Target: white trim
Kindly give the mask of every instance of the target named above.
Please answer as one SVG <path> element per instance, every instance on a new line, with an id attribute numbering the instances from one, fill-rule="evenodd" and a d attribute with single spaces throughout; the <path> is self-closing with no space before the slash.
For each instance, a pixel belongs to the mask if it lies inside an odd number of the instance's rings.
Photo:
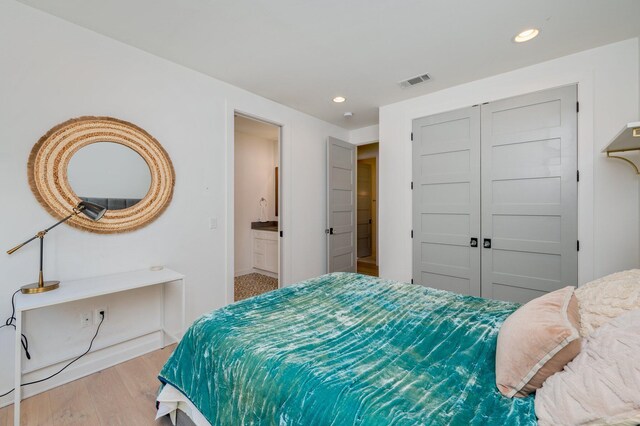
<path id="1" fill-rule="evenodd" d="M 235 185 L 234 172 L 234 163 L 235 159 L 234 146 L 235 117 L 234 110 L 229 104 L 228 100 L 225 100 L 225 113 L 226 117 L 225 128 L 225 181 L 226 195 L 225 216 L 226 220 L 225 235 L 225 263 L 226 267 L 225 274 L 225 305 L 233 303 L 234 299 L 235 246 L 234 241 L 234 189 Z"/>
<path id="2" fill-rule="evenodd" d="M 374 265 L 379 266 L 380 230 L 380 178 L 379 180 L 380 173 L 379 169 L 380 165 L 380 152 L 379 133 L 374 141 L 365 141 L 349 142 L 356 146 L 356 166 L 355 164 L 356 172 L 356 191 L 357 193 L 358 178 L 357 174 L 359 157 L 358 159 L 358 147 L 373 144 L 378 144 L 378 150 L 375 156 L 363 159 L 363 160 L 370 159 L 375 159 L 375 183 L 376 189 L 375 196 L 376 194 L 375 207 L 374 205 L 376 218 L 375 227 L 375 260 Z M 358 227 L 356 222 L 355 240 L 356 260 L 356 273 L 357 271 L 357 267 L 358 259 L 357 255 L 358 247 Z M 357 217 L 357 195 L 356 197 L 356 219 Z"/>
<path id="3" fill-rule="evenodd" d="M 278 278 L 278 274 L 269 271 L 263 270 L 257 268 L 253 268 L 252 273 L 255 273 L 273 278 Z M 279 287 L 280 288 L 281 288 L 280 284 Z"/>
<path id="4" fill-rule="evenodd" d="M 379 140 L 377 139 L 373 139 L 375 140 L 367 141 L 360 141 L 356 143 L 350 142 L 351 143 L 357 147 L 367 145 L 378 143 L 379 143 Z"/>
<path id="5" fill-rule="evenodd" d="M 276 121 L 259 115 L 236 106 L 232 106 L 225 102 L 225 112 L 227 117 L 226 130 L 226 214 L 225 252 L 226 268 L 225 274 L 226 288 L 226 297 L 225 304 L 234 303 L 235 253 L 234 228 L 235 224 L 234 208 L 235 190 L 234 174 L 235 168 L 235 114 L 237 114 L 280 127 L 280 135 L 278 147 L 279 161 L 279 179 L 280 183 L 279 200 L 279 214 L 278 218 L 279 230 L 283 230 L 283 237 L 278 237 L 279 247 L 279 269 L 278 280 L 279 288 L 283 287 L 291 273 L 291 253 L 289 241 L 292 241 L 292 221 L 291 214 L 285 214 L 286 208 L 291 203 L 291 181 L 292 167 L 290 163 L 291 153 L 286 151 L 291 148 L 291 125 L 283 124 Z"/>
<path id="6" fill-rule="evenodd" d="M 248 268 L 250 269 L 236 270 L 235 269 L 234 278 L 236 278 L 240 276 L 247 275 L 255 272 L 256 271 L 252 268 Z"/>
<path id="7" fill-rule="evenodd" d="M 235 272 L 235 278 L 245 275 L 255 273 L 263 275 L 274 278 L 279 278 L 279 274 L 277 273 L 259 269 L 260 268 L 250 268 L 248 269 L 241 270 Z M 281 288 L 280 284 L 278 288 Z"/>

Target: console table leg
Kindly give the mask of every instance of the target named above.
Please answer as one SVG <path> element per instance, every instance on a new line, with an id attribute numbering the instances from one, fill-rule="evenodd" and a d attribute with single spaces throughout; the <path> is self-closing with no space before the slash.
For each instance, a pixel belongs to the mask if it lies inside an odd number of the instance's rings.
<path id="1" fill-rule="evenodd" d="M 14 426 L 20 426 L 20 415 L 21 393 L 21 381 L 22 377 L 21 368 L 22 355 L 21 353 L 22 345 L 21 341 L 22 321 L 22 311 L 18 310 L 16 313 L 15 348 L 14 375 Z"/>
<path id="2" fill-rule="evenodd" d="M 179 334 L 178 334 L 180 338 L 184 335 L 185 331 L 185 327 L 186 307 L 186 284 L 184 276 L 182 279 L 182 290 L 181 294 L 182 298 L 181 305 L 181 313 L 180 322 L 181 326 Z"/>
<path id="3" fill-rule="evenodd" d="M 161 285 L 161 325 L 162 329 L 161 334 L 161 347 L 163 350 L 166 344 L 166 335 L 165 312 L 166 308 L 165 299 L 165 286 L 167 285 L 166 283 Z"/>

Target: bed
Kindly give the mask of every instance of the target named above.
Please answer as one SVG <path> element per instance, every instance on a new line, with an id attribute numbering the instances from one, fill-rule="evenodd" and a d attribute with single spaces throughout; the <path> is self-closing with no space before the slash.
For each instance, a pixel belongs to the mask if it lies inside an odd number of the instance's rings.
<path id="1" fill-rule="evenodd" d="M 200 318 L 190 327 L 159 375 L 162 384 L 182 399 L 181 406 L 195 411 L 211 425 L 480 425 L 491 424 L 536 425 L 533 397 L 509 399 L 501 395 L 495 386 L 495 349 L 500 325 L 520 305 L 468 296 L 355 274 L 333 273 L 230 305 Z"/>

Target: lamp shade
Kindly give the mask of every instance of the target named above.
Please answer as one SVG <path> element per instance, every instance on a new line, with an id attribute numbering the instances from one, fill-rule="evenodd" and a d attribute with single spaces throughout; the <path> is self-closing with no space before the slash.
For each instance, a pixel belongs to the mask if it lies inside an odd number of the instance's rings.
<path id="1" fill-rule="evenodd" d="M 97 221 L 101 219 L 107 210 L 106 208 L 100 205 L 86 201 L 83 201 L 78 204 L 76 208 L 80 211 L 87 217 L 93 221 Z"/>

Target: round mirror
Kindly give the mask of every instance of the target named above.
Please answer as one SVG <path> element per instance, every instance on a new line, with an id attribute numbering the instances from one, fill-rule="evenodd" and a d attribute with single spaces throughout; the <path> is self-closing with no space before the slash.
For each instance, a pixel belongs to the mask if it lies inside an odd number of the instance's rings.
<path id="1" fill-rule="evenodd" d="M 67 172 L 69 185 L 80 199 L 104 206 L 109 210 L 120 210 L 131 207 L 141 201 L 149 191 L 151 183 L 151 172 L 146 162 L 136 151 L 118 143 L 108 142 L 98 142 L 87 145 L 76 152 L 70 159 Z"/>
<path id="2" fill-rule="evenodd" d="M 151 223 L 165 211 L 172 199 L 175 182 L 175 173 L 169 156 L 157 140 L 143 129 L 129 122 L 110 117 L 99 117 L 87 116 L 69 120 L 50 129 L 33 147 L 28 162 L 29 184 L 37 200 L 55 217 L 61 219 L 69 215 L 82 199 L 104 206 L 108 209 L 100 221 L 93 221 L 81 215 L 74 216 L 66 223 L 77 228 L 103 234 L 129 232 L 141 228 Z"/>

